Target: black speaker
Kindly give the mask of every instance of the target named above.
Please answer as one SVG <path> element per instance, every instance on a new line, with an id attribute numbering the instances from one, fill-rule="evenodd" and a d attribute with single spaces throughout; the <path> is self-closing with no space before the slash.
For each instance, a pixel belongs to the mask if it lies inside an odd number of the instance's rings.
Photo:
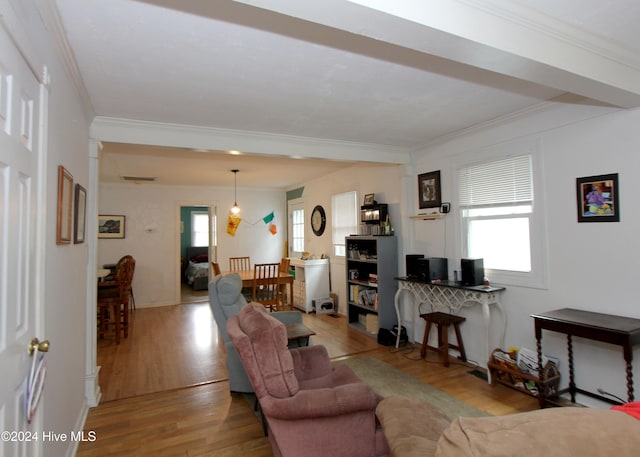
<path id="1" fill-rule="evenodd" d="M 463 286 L 472 286 L 483 285 L 484 273 L 483 259 L 461 259 L 461 277 Z"/>
<path id="2" fill-rule="evenodd" d="M 406 276 L 410 278 L 420 278 L 420 272 L 418 260 L 425 257 L 421 254 L 407 254 L 406 257 Z"/>
<path id="3" fill-rule="evenodd" d="M 448 280 L 448 260 L 445 258 L 439 258 L 431 257 L 429 258 L 418 259 L 418 263 L 420 278 L 425 281 L 442 280 Z"/>

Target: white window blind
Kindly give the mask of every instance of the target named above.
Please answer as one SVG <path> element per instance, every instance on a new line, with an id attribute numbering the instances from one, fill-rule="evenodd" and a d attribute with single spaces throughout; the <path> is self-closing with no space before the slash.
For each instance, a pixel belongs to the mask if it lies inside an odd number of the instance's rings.
<path id="1" fill-rule="evenodd" d="M 460 170 L 459 177 L 459 203 L 461 208 L 529 203 L 533 203 L 532 159 L 530 155 L 524 155 L 487 163 L 470 165 Z"/>
<path id="2" fill-rule="evenodd" d="M 338 256 L 344 256 L 346 251 L 345 246 L 345 237 L 357 233 L 357 198 L 355 191 L 332 195 L 332 242 L 334 246 L 334 254 Z"/>

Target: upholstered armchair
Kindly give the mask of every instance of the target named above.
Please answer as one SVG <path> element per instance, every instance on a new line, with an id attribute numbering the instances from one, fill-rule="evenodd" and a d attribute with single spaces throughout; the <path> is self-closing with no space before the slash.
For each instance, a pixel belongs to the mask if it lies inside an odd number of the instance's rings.
<path id="1" fill-rule="evenodd" d="M 231 392 L 252 393 L 253 389 L 235 349 L 229 338 L 226 325 L 228 318 L 238 313 L 247 303 L 242 293 L 242 279 L 236 272 L 225 275 L 216 275 L 208 285 L 210 306 L 216 322 L 220 336 L 225 344 L 227 355 L 227 367 Z M 298 310 L 272 313 L 280 322 L 289 323 L 302 322 L 302 315 Z"/>
<path id="2" fill-rule="evenodd" d="M 297 457 L 367 457 L 388 455 L 389 450 L 383 434 L 376 420 L 375 409 L 381 398 L 346 365 L 332 366 L 326 348 L 319 345 L 288 350 L 286 327 L 258 304 L 250 303 L 227 321 L 228 334 L 246 370 L 268 425 L 268 433 L 274 456 Z"/>

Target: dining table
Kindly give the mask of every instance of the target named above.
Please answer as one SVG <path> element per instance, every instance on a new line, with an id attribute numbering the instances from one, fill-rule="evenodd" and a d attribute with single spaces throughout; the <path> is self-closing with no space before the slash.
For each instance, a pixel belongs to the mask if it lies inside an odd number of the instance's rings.
<path id="1" fill-rule="evenodd" d="M 239 274 L 242 280 L 242 288 L 253 288 L 254 270 L 240 270 L 238 271 L 224 271 L 220 274 L 224 275 L 232 273 L 236 273 Z M 294 276 L 287 272 L 279 272 L 279 281 L 284 284 L 288 284 L 289 292 L 290 307 L 293 308 L 293 288 Z"/>

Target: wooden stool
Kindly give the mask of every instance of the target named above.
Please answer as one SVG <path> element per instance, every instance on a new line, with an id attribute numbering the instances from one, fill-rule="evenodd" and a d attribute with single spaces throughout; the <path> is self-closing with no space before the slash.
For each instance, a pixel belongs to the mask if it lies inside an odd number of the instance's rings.
<path id="1" fill-rule="evenodd" d="M 467 361 L 464 347 L 459 328 L 459 324 L 465 321 L 466 318 L 445 313 L 439 312 L 432 312 L 434 313 L 421 314 L 420 317 L 426 320 L 426 326 L 420 355 L 423 360 L 426 354 L 426 350 L 430 349 L 436 352 L 443 354 L 443 363 L 445 367 L 449 367 L 449 347 L 459 351 L 461 360 L 465 362 Z M 428 345 L 428 339 L 431 327 L 431 324 L 436 324 L 438 331 L 438 347 Z M 448 328 L 453 324 L 457 340 L 457 345 L 450 344 L 448 340 Z"/>

